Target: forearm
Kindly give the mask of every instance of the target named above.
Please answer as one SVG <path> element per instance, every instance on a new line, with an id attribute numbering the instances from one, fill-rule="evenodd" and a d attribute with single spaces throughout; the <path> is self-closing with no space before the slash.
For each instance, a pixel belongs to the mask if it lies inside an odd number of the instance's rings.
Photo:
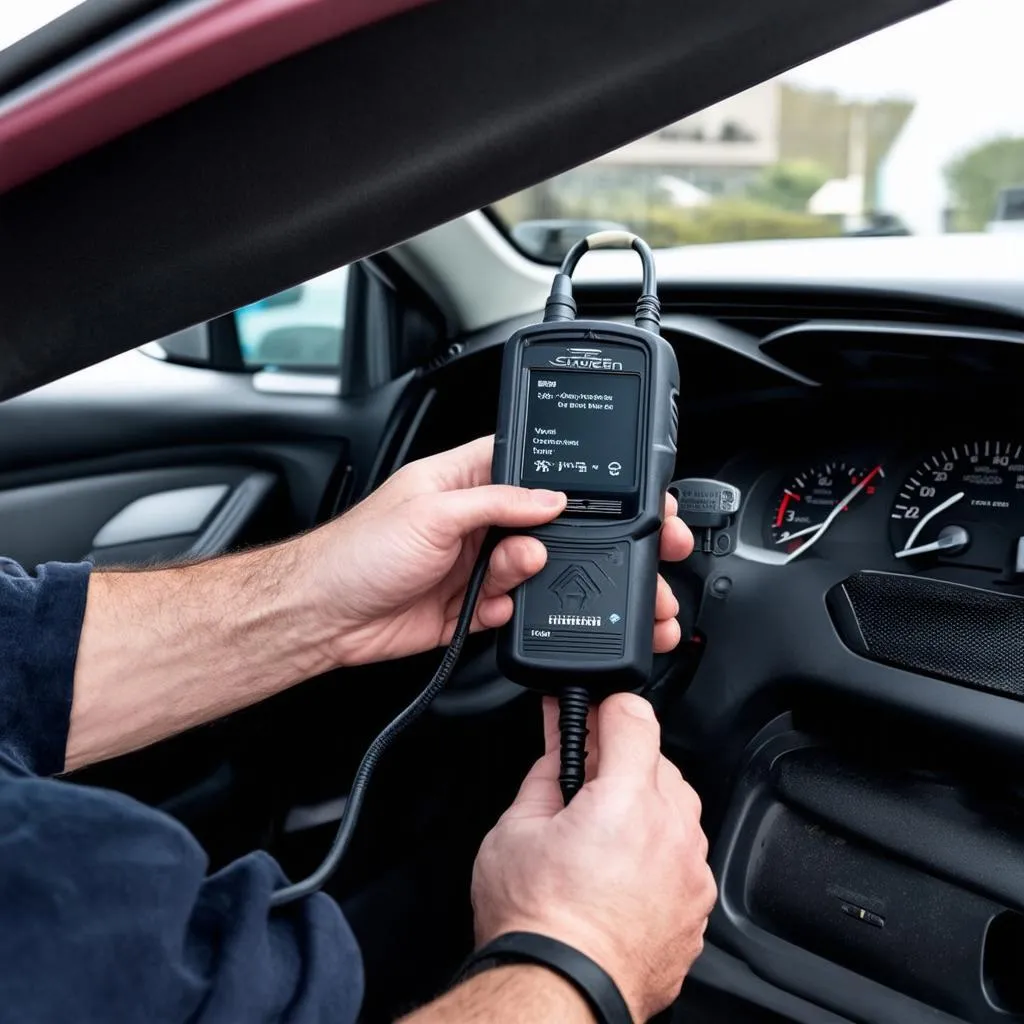
<path id="1" fill-rule="evenodd" d="M 522 965 L 491 969 L 469 980 L 403 1020 L 403 1024 L 531 1024 L 556 1021 L 560 1024 L 593 1024 L 594 1018 L 586 1003 L 574 987 L 545 967 Z"/>
<path id="2" fill-rule="evenodd" d="M 77 661 L 66 763 L 68 770 L 135 749 L 246 706 L 331 667 L 327 628 L 311 610 L 312 599 L 302 588 L 303 565 L 298 547 L 292 543 L 194 565 L 139 572 L 95 572 L 91 577 Z"/>

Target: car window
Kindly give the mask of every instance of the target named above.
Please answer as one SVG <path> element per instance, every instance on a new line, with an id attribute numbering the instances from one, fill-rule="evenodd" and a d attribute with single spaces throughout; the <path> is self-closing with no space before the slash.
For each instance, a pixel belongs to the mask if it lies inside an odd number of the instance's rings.
<path id="1" fill-rule="evenodd" d="M 342 267 L 236 310 L 234 316 L 240 347 L 245 365 L 256 367 L 291 367 L 311 369 L 329 368 L 335 370 L 339 367 L 345 318 L 348 267 Z"/>
<path id="2" fill-rule="evenodd" d="M 1024 4 L 1019 0 L 953 0 L 829 53 L 593 161 L 497 203 L 492 211 L 521 250 L 538 260 L 558 261 L 575 241 L 593 231 L 618 226 L 637 232 L 655 246 L 847 235 L 918 234 L 1024 230 L 1020 199 L 1024 186 L 1024 64 L 1018 56 L 1024 30 Z"/>
<path id="3" fill-rule="evenodd" d="M 0 16 L 0 51 L 6 48 L 81 4 L 85 0 L 33 0 L 29 2 L 3 4 L 3 12 Z"/>

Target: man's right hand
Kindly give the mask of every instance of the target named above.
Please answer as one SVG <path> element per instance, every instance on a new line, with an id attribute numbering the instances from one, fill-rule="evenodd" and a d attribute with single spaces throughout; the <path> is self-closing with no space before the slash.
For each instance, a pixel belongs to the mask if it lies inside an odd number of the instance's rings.
<path id="1" fill-rule="evenodd" d="M 544 700 L 546 752 L 526 778 L 515 801 L 484 840 L 475 865 L 472 889 L 477 941 L 481 945 L 509 931 L 532 931 L 566 942 L 599 963 L 616 981 L 636 1020 L 646 1020 L 677 998 L 685 975 L 702 948 L 707 918 L 718 894 L 706 860 L 708 845 L 700 826 L 700 801 L 672 764 L 660 754 L 660 728 L 649 703 L 633 694 L 609 696 L 592 715 L 587 782 L 566 808 L 559 791 L 559 736 L 555 701 Z"/>

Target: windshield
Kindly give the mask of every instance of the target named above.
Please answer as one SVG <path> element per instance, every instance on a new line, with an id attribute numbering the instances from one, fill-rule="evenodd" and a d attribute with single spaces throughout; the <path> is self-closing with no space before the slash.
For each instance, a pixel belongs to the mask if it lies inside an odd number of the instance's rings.
<path id="1" fill-rule="evenodd" d="M 10 0 L 0 11 L 0 50 L 4 49 L 75 7 L 85 0 L 36 0 L 16 2 Z"/>
<path id="2" fill-rule="evenodd" d="M 493 210 L 521 249 L 535 258 L 557 261 L 578 237 L 603 228 L 626 226 L 659 247 L 719 242 L 848 235 L 1023 230 L 1024 146 L 1024 65 L 1020 58 L 1020 41 L 1024 36 L 1023 0 L 952 0 L 947 4 L 830 53 L 569 172 L 499 202 Z"/>

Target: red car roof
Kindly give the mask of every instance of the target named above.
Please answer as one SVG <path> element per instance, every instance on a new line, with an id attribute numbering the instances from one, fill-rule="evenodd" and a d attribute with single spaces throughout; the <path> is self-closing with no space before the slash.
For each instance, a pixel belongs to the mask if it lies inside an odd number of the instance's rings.
<path id="1" fill-rule="evenodd" d="M 29 180 L 62 163 L 250 73 L 328 39 L 343 35 L 430 0 L 208 0 L 175 8 L 162 18 L 147 22 L 147 29 L 129 34 L 77 62 L 15 92 L 6 102 L 0 101 L 0 193 Z"/>

